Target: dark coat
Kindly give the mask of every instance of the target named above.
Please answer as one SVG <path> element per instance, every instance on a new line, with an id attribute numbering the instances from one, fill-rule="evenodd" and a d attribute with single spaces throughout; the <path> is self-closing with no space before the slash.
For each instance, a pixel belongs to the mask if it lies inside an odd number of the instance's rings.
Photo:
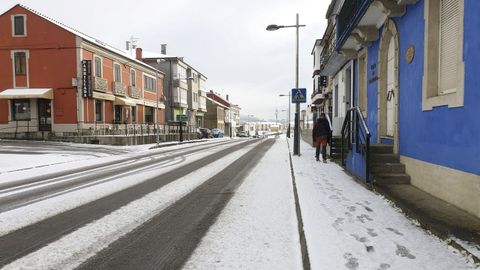
<path id="1" fill-rule="evenodd" d="M 331 135 L 331 131 L 328 120 L 325 118 L 319 118 L 315 123 L 313 128 L 312 135 L 313 140 L 315 141 L 316 138 L 324 136 L 327 136 L 328 139 Z"/>

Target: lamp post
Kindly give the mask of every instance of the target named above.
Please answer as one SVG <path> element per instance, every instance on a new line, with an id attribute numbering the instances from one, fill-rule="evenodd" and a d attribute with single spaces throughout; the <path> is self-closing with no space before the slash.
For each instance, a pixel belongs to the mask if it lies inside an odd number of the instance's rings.
<path id="1" fill-rule="evenodd" d="M 288 94 L 281 94 L 278 96 L 283 97 L 288 96 L 289 100 L 288 98 L 288 122 L 287 133 L 287 137 L 290 138 L 290 127 L 291 119 L 290 121 L 291 109 L 291 97 L 290 93 Z"/>
<path id="2" fill-rule="evenodd" d="M 296 74 L 296 79 L 295 88 L 298 89 L 298 84 L 299 62 L 299 29 L 300 27 L 304 27 L 307 25 L 300 25 L 299 22 L 299 15 L 297 12 L 296 17 L 296 24 L 294 25 L 290 25 L 286 26 L 282 25 L 278 25 L 272 24 L 273 25 L 268 25 L 266 29 L 268 31 L 273 31 L 277 30 L 281 28 L 288 28 L 295 27 L 296 29 L 296 70 L 295 68 Z M 300 156 L 300 151 L 299 124 L 300 104 L 296 102 L 295 119 L 294 142 L 294 155 L 296 155 Z"/>
<path id="3" fill-rule="evenodd" d="M 159 96 L 158 91 L 159 93 L 158 84 L 158 68 L 156 68 L 155 71 L 156 77 L 155 75 L 155 80 L 156 98 L 156 116 L 155 118 L 157 127 L 156 130 L 156 143 L 158 147 L 159 145 L 159 141 L 160 141 L 159 137 L 159 133 L 158 116 Z M 160 63 L 160 59 L 157 59 L 156 61 L 157 63 L 157 67 Z"/>
<path id="4" fill-rule="evenodd" d="M 249 122 L 250 117 L 254 117 L 254 115 L 250 114 L 247 115 L 247 120 L 248 132 L 248 136 L 250 136 L 250 122 L 249 124 L 250 120 Z"/>

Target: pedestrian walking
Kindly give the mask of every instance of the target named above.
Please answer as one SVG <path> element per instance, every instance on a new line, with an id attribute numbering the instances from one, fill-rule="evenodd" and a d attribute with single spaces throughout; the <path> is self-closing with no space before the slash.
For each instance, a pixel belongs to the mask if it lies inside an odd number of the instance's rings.
<path id="1" fill-rule="evenodd" d="M 316 154 L 315 156 L 317 161 L 320 161 L 319 156 L 321 150 L 323 162 L 326 163 L 326 147 L 331 135 L 331 131 L 329 123 L 324 113 L 322 113 L 315 123 L 313 129 L 312 133 L 312 137 L 313 145 L 316 146 Z"/>

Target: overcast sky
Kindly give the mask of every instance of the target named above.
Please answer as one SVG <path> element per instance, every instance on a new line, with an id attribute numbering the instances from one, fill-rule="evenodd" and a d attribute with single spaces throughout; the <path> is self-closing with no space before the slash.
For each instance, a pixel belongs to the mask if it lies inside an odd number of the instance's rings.
<path id="1" fill-rule="evenodd" d="M 84 0 L 80 1 L 60 0 L 1 0 L 0 5 L 1 14 L 19 2 L 39 12 L 120 49 L 124 49 L 126 40 L 133 36 L 139 39 L 137 45 L 147 51 L 160 52 L 160 44 L 167 43 L 167 54 L 185 57 L 185 61 L 208 77 L 207 89 L 229 95 L 231 102 L 240 106 L 242 115 L 252 114 L 261 119 L 275 119 L 275 109 L 279 110 L 279 119 L 286 118 L 286 113 L 280 111 L 288 108 L 288 99 L 277 96 L 282 93 L 287 93 L 295 85 L 295 28 L 289 28 L 271 32 L 264 30 L 268 24 L 295 25 L 295 14 L 300 13 L 300 23 L 308 25 L 300 30 L 300 87 L 306 87 L 310 96 L 312 89 L 313 60 L 311 53 L 315 40 L 321 38 L 326 25 L 325 14 L 330 0 L 176 0 L 172 1 L 158 0 L 138 0 L 134 1 L 118 0 Z M 292 118 L 294 109 L 292 105 Z"/>

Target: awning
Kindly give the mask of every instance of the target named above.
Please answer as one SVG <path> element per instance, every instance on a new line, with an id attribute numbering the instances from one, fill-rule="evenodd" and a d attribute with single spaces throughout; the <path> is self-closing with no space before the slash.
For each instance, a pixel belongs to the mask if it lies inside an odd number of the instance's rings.
<path id="1" fill-rule="evenodd" d="M 154 107 L 154 109 L 157 105 L 157 103 L 154 101 L 147 100 L 143 100 L 143 105 L 145 106 Z M 165 104 L 164 106 L 163 102 L 159 102 L 158 105 L 158 108 L 161 109 L 165 109 Z"/>
<path id="2" fill-rule="evenodd" d="M 115 96 L 111 94 L 102 93 L 95 91 L 93 91 L 93 98 L 96 99 L 100 99 L 104 100 L 113 101 L 115 100 Z"/>
<path id="3" fill-rule="evenodd" d="M 129 98 L 117 97 L 116 95 L 114 103 L 116 105 L 134 106 L 136 106 L 136 104 L 135 100 L 127 99 Z"/>
<path id="4" fill-rule="evenodd" d="M 7 89 L 1 92 L 0 93 L 0 99 L 53 99 L 53 89 L 51 88 L 16 88 L 12 89 Z"/>

